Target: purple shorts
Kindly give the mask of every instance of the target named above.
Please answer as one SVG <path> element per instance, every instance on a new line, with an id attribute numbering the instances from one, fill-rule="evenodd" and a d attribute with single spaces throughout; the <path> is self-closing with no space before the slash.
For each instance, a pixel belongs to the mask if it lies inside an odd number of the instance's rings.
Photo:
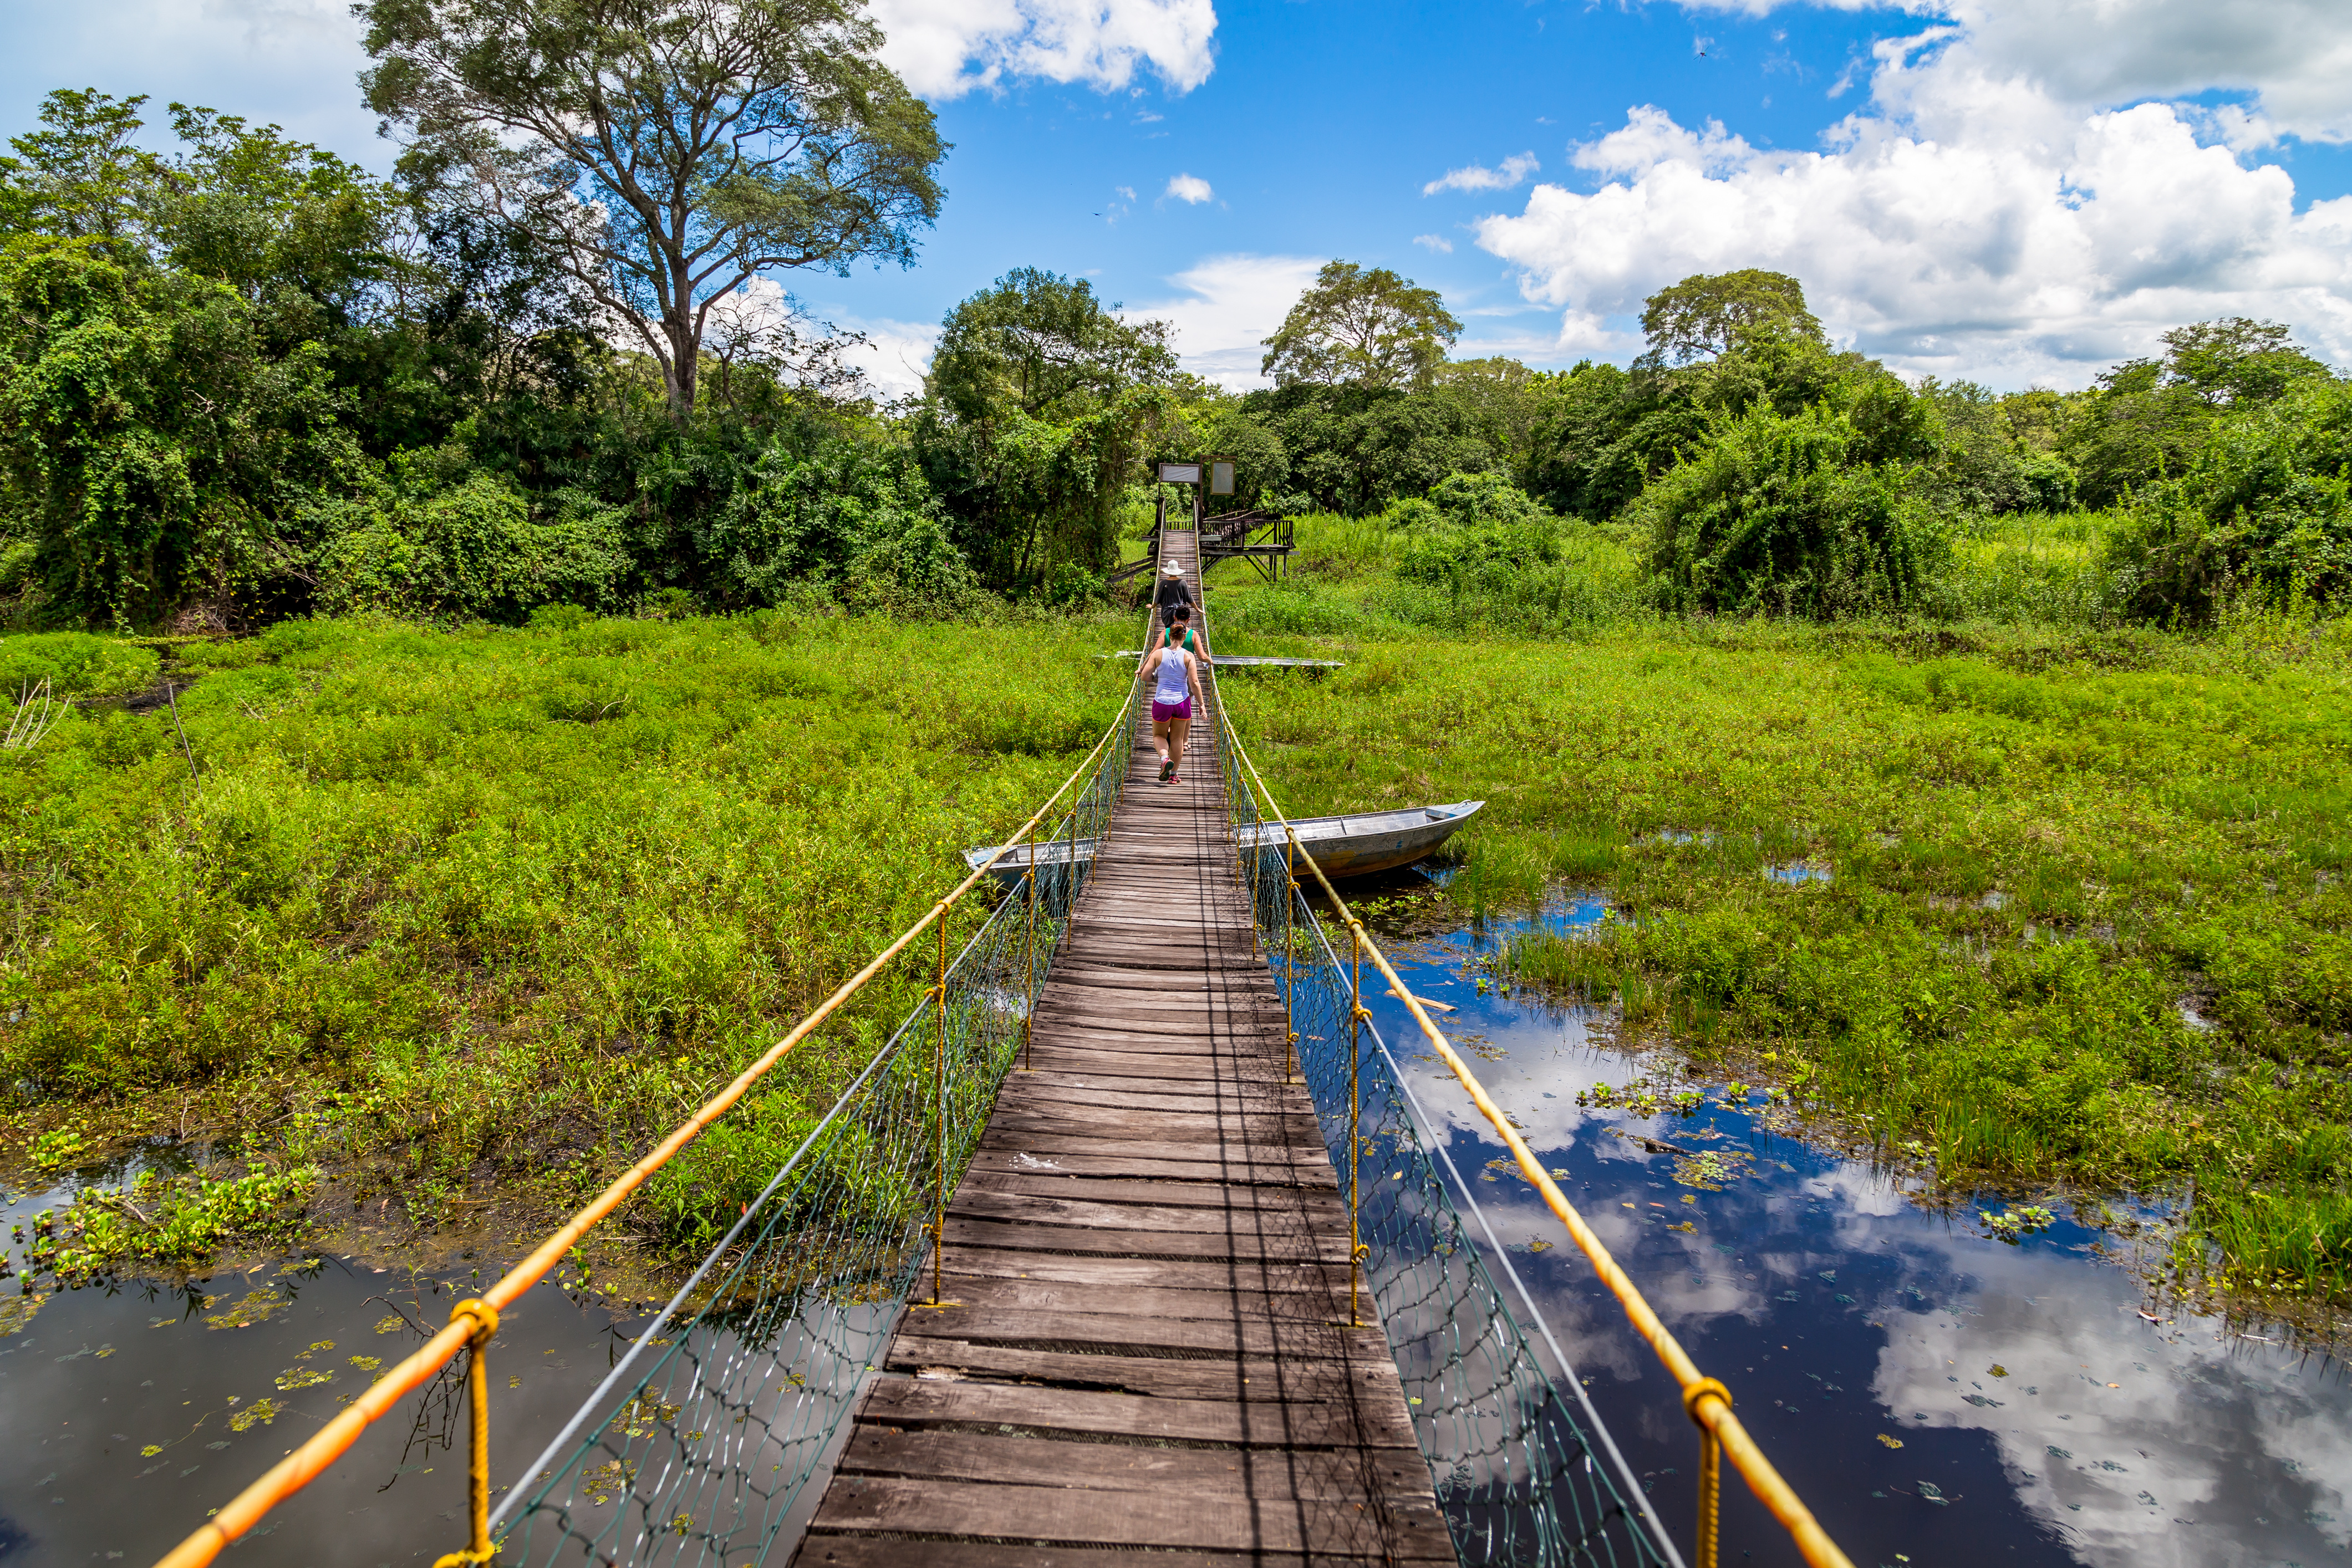
<path id="1" fill-rule="evenodd" d="M 1151 716 L 1154 721 L 1162 722 L 1181 720 L 1188 720 L 1192 716 L 1190 696 L 1175 703 L 1164 703 L 1155 700 L 1151 705 Z"/>

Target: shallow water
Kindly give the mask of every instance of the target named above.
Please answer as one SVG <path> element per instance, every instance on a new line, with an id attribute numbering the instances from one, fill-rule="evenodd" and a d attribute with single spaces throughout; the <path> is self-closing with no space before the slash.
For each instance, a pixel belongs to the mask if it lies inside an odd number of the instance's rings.
<path id="1" fill-rule="evenodd" d="M 0 1563 L 8 1566 L 152 1562 L 328 1420 L 375 1375 L 354 1356 L 390 1367 L 446 1322 L 450 1305 L 478 1287 L 467 1265 L 438 1275 L 375 1268 L 329 1255 L 224 1274 L 180 1289 L 140 1285 L 55 1292 L 25 1322 L 16 1280 L 1 1293 L 0 1400 L 11 1430 L 0 1449 Z M 377 1565 L 426 1563 L 466 1544 L 466 1450 L 455 1380 L 446 1376 L 366 1433 L 344 1458 L 223 1557 L 225 1563 Z M 643 1322 L 542 1283 L 508 1312 L 490 1352 L 493 1483 L 510 1483 L 568 1418 Z M 0 1205 L 0 1233 L 47 1207 L 62 1214 L 73 1188 L 68 1184 Z"/>
<path id="2" fill-rule="evenodd" d="M 1590 1031 L 1586 1014 L 1478 990 L 1469 966 L 1526 924 L 1397 932 L 1396 966 L 1411 989 L 1457 1009 L 1439 1019 L 1478 1075 L 1700 1366 L 1729 1385 L 1743 1422 L 1855 1563 L 2314 1564 L 2343 1561 L 2352 1535 L 2352 1390 L 2340 1363 L 2295 1351 L 2278 1331 L 2168 1311 L 2122 1262 L 2134 1242 L 2065 1220 L 2011 1245 L 1986 1235 L 1976 1204 L 1931 1210 L 1889 1173 L 1770 1131 L 1765 1111 L 1726 1109 L 1720 1083 L 1695 1117 L 1578 1108 L 1574 1097 L 1596 1083 L 1624 1085 L 1643 1067 Z M 1508 1169 L 1487 1169 L 1505 1151 L 1421 1038 L 1401 999 L 1370 996 L 1375 1018 L 1621 1447 L 1686 1551 L 1696 1501 L 1696 1438 L 1671 1382 L 1530 1187 Z M 1786 1535 L 1732 1475 L 1725 1476 L 1725 1562 L 1798 1563 Z M 1678 1156 L 1646 1149 L 1620 1131 L 1708 1152 L 1738 1173 L 1711 1192 L 1677 1180 Z M 1588 900 L 1547 910 L 1546 921 L 1565 930 L 1599 920 L 1602 905 Z"/>

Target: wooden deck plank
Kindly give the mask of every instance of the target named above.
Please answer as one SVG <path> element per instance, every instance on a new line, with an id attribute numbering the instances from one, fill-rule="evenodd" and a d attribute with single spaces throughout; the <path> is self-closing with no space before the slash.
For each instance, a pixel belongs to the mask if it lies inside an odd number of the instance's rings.
<path id="1" fill-rule="evenodd" d="M 1097 1496 L 1066 1487 L 1024 1487 L 877 1477 L 854 1479 L 829 1490 L 813 1531 L 879 1531 L 1043 1541 L 1058 1544 L 1116 1544 L 1129 1548 L 1194 1547 L 1239 1552 L 1282 1551 L 1387 1554 L 1395 1561 L 1454 1561 L 1450 1543 L 1440 1553 L 1426 1547 L 1407 1554 L 1390 1519 L 1371 1517 L 1356 1502 L 1333 1500 L 1193 1497 L 1141 1492 L 1122 1494 L 1122 1507 L 1107 1509 Z M 919 1560 L 922 1542 L 909 1542 L 908 1562 Z"/>
<path id="2" fill-rule="evenodd" d="M 1349 1328 L 1348 1218 L 1311 1100 L 1292 1070 L 1287 1018 L 1236 879 L 1214 737 L 1195 734 L 1178 785 L 1160 785 L 1147 726 L 1139 723 L 1109 829 L 1034 1007 L 1025 1058 L 1005 1079 L 971 1166 L 948 1203 L 942 1239 L 942 1301 L 909 1307 L 883 1358 L 795 1561 L 811 1568 L 1116 1568 L 1145 1560 L 1154 1568 L 1449 1563 L 1454 1558 L 1392 1360 L 1377 1327 Z M 1170 533 L 1165 548 L 1189 560 L 1192 535 Z"/>
<path id="3" fill-rule="evenodd" d="M 1305 1237 L 1264 1237 L 1240 1233 L 1184 1233 L 1067 1227 L 1046 1231 L 1021 1223 L 967 1219 L 950 1215 L 946 1226 L 950 1247 L 1024 1247 L 1055 1255 L 1086 1253 L 1124 1257 L 1189 1258 L 1237 1260 L 1259 1258 L 1315 1258 L 1328 1264 L 1345 1265 L 1348 1250 L 1344 1234 L 1335 1238 L 1319 1231 Z"/>
<path id="4" fill-rule="evenodd" d="M 861 1474 L 924 1476 L 1026 1485 L 1065 1486 L 1088 1491 L 1163 1490 L 1177 1495 L 1223 1493 L 1230 1489 L 1265 1496 L 1270 1484 L 1303 1497 L 1361 1497 L 1363 1462 L 1357 1455 L 1327 1450 L 1284 1453 L 1263 1450 L 1189 1449 L 1161 1447 L 1122 1447 L 1097 1464 L 1073 1468 L 1068 1445 L 1050 1438 L 1004 1437 L 941 1430 L 898 1431 L 863 1427 L 844 1456 L 843 1468 Z"/>

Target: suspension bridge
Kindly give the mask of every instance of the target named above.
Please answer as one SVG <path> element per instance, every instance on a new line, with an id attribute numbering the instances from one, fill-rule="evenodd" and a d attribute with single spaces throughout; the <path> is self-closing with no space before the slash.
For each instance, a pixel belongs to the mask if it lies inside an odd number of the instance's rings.
<path id="1" fill-rule="evenodd" d="M 573 1219 L 163 1561 L 166 1568 L 202 1568 L 418 1390 L 463 1379 L 469 1421 L 468 1541 L 436 1565 L 758 1563 L 1100 1568 L 1111 1552 L 1153 1551 L 1171 1568 L 1232 1563 L 1628 1564 L 1717 1567 L 1718 1464 L 1727 1457 L 1811 1565 L 1852 1568 L 1732 1415 L 1730 1392 L 1695 1366 L 1307 856 L 1244 751 L 1204 668 L 1209 712 L 1197 716 L 1181 784 L 1160 785 L 1139 684 L 1095 750 L 1007 845 L 1026 844 L 1024 874 L 950 957 L 950 923 L 992 868 L 983 865 Z M 923 963 L 933 984 L 828 1112 L 544 1452 L 493 1500 L 488 1362 L 499 1315 L 775 1064 L 893 964 Z M 1686 1536 L 1655 1517 L 1362 1002 L 1367 983 L 1403 994 L 1419 1030 L 1678 1384 L 1699 1444 L 1700 1514 Z M 1194 536 L 1165 530 L 1159 550 L 1196 567 Z"/>
<path id="2" fill-rule="evenodd" d="M 1040 1542 L 1068 1549 L 1121 1545 L 1402 1562 L 1454 1557 L 1388 1346 L 1375 1323 L 1351 1314 L 1349 1218 L 1305 1084 L 1291 1072 L 1286 1012 L 1261 953 L 1229 842 L 1214 727 L 1201 723 L 1176 784 L 1159 785 L 1148 718 L 1139 712 L 1125 748 L 1125 786 L 1036 1004 L 1022 1067 L 1008 1076 L 968 1173 L 948 1203 L 930 1300 L 915 1302 L 896 1333 L 799 1554 L 801 1563 L 850 1565 L 924 1561 L 940 1542 Z M 1162 549 L 1192 573 L 1192 533 L 1171 533 Z M 1021 1562 L 1053 1565 L 1065 1552 L 1030 1549 Z"/>

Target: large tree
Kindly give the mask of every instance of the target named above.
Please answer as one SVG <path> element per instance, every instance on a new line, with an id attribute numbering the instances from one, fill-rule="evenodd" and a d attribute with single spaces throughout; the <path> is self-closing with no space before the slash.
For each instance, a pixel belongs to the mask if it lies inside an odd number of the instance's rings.
<path id="1" fill-rule="evenodd" d="M 145 195 L 152 184 L 157 161 L 131 142 L 143 123 L 138 111 L 148 100 L 142 95 L 120 100 L 93 89 L 56 89 L 46 95 L 39 114 L 43 129 L 9 139 L 16 156 L 0 156 L 0 237 L 30 234 L 97 241 L 119 258 L 133 253 L 138 246 Z"/>
<path id="2" fill-rule="evenodd" d="M 935 220 L 943 195 L 935 173 L 945 152 L 929 109 L 875 57 L 883 38 L 856 0 L 361 0 L 375 67 L 363 76 L 368 103 L 409 142 L 406 168 L 415 178 L 462 171 L 499 220 L 552 241 L 572 272 L 658 361 L 674 417 L 692 412 L 703 342 L 714 303 L 765 273 L 814 268 L 844 273 L 860 258 L 912 262 L 916 229 Z"/>
<path id="3" fill-rule="evenodd" d="M 1762 334 L 1824 342 L 1820 323 L 1808 309 L 1801 282 L 1789 275 L 1750 268 L 1720 275 L 1694 275 L 1647 299 L 1642 322 L 1653 363 L 1679 366 L 1698 359 L 1717 357 Z"/>
<path id="4" fill-rule="evenodd" d="M 1274 376 L 1278 385 L 1346 383 L 1371 389 L 1425 384 L 1462 330 L 1435 290 L 1421 288 L 1386 268 L 1366 270 L 1356 264 L 1334 259 L 1320 270 L 1316 284 L 1303 294 L 1275 334 L 1265 340 L 1262 373 Z"/>
<path id="5" fill-rule="evenodd" d="M 1097 298 L 1088 282 L 1024 267 L 958 305 L 945 319 L 913 437 L 932 487 L 946 500 L 959 543 L 992 585 L 1019 590 L 1050 587 L 1058 566 L 1100 573 L 1116 558 L 1116 514 L 1167 404 L 1178 366 L 1165 322 L 1126 320 Z"/>

